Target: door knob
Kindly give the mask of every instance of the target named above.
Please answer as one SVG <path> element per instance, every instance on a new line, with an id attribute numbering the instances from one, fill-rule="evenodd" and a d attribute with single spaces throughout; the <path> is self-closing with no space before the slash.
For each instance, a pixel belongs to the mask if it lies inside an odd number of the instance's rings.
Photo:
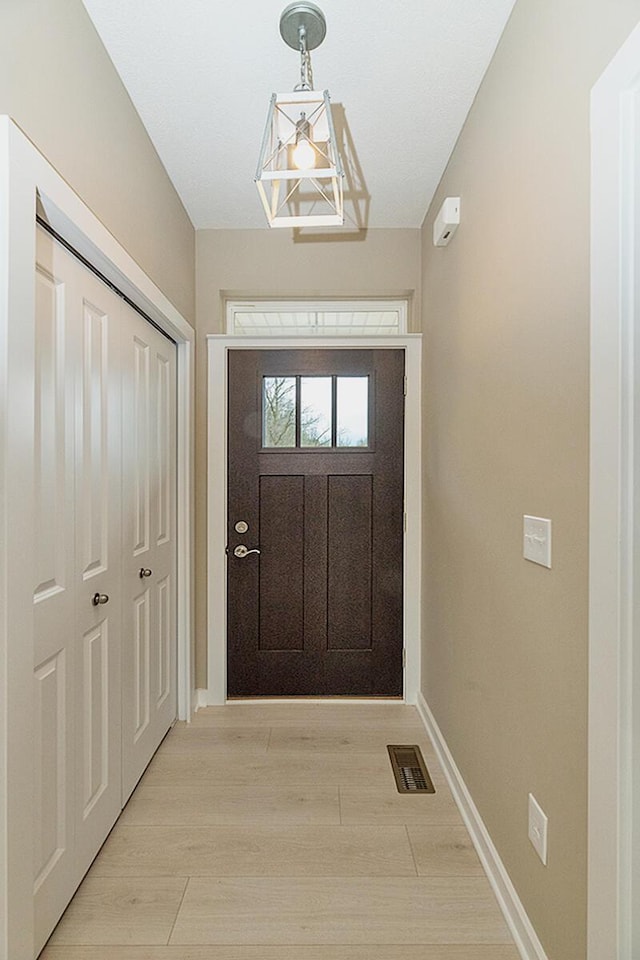
<path id="1" fill-rule="evenodd" d="M 152 575 L 152 571 L 151 569 L 142 567 L 139 571 L 139 577 L 142 579 L 150 577 Z"/>
<path id="2" fill-rule="evenodd" d="M 260 550 L 256 548 L 249 549 L 244 545 L 241 544 L 236 547 L 233 552 L 237 558 L 243 558 L 250 554 L 260 554 Z"/>
<path id="3" fill-rule="evenodd" d="M 101 594 L 97 592 L 92 596 L 92 605 L 96 606 L 105 604 L 109 602 L 109 596 L 105 594 Z"/>

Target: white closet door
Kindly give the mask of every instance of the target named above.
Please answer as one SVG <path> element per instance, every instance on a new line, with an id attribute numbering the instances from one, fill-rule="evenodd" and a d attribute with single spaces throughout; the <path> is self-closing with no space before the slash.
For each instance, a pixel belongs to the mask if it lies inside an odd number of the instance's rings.
<path id="1" fill-rule="evenodd" d="M 77 700 L 74 679 L 77 640 L 75 619 L 76 587 L 75 583 L 73 378 L 75 333 L 77 325 L 77 299 L 64 264 L 59 262 L 50 239 L 38 230 L 36 271 L 35 376 L 35 456 L 34 525 L 36 552 L 36 568 L 34 576 L 34 702 L 36 738 L 34 744 L 35 782 L 34 811 L 34 893 L 37 944 L 41 946 L 66 904 L 75 887 L 75 769 L 75 727 Z"/>
<path id="2" fill-rule="evenodd" d="M 121 643 L 120 372 L 119 366 L 120 300 L 61 246 L 38 228 L 36 278 L 36 506 L 34 518 L 38 559 L 34 597 L 35 654 L 34 671 L 38 737 L 35 746 L 37 792 L 34 813 L 36 852 L 34 891 L 37 947 L 42 946 L 119 813 L 121 796 L 121 734 L 120 647 Z M 93 604 L 93 596 L 109 601 Z"/>
<path id="3" fill-rule="evenodd" d="M 176 715 L 175 451 L 176 447 L 176 348 L 68 252 L 38 228 L 36 274 L 35 469 L 34 521 L 38 562 L 34 577 L 34 705 L 36 714 L 34 826 L 35 836 L 34 895 L 36 947 L 41 949 L 120 812 L 122 806 Z"/>
<path id="4" fill-rule="evenodd" d="M 121 625 L 122 610 L 121 459 L 121 379 L 120 344 L 122 323 L 120 298 L 70 255 L 70 267 L 77 273 L 80 295 L 79 360 L 76 379 L 76 494 L 75 498 L 77 603 L 76 626 L 77 647 L 76 672 L 78 727 L 76 739 L 76 853 L 79 877 L 83 875 L 121 811 Z"/>
<path id="5" fill-rule="evenodd" d="M 128 309 L 123 342 L 123 489 L 124 546 L 123 601 L 123 803 L 127 798 L 176 716 L 176 579 L 175 571 L 176 509 L 176 369 L 175 346 L 134 312 Z"/>

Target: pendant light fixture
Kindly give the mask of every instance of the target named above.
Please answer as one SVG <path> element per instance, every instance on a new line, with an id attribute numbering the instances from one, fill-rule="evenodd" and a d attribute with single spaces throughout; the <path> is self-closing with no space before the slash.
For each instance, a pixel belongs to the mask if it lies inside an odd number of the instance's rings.
<path id="1" fill-rule="evenodd" d="M 314 91 L 310 52 L 321 44 L 326 34 L 326 22 L 323 13 L 314 3 L 294 2 L 285 8 L 280 18 L 280 33 L 286 44 L 300 52 L 300 80 L 291 93 L 272 94 L 255 180 L 270 227 L 291 227 L 340 225 L 344 224 L 343 172 L 336 139 L 328 91 Z"/>

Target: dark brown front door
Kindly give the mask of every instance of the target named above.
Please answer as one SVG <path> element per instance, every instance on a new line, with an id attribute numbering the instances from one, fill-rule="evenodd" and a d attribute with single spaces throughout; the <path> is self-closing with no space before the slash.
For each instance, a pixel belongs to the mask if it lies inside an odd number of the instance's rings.
<path id="1" fill-rule="evenodd" d="M 402 648 L 403 644 L 403 484 L 404 352 L 400 350 L 231 350 L 229 357 L 228 559 L 228 696 L 401 696 L 403 688 Z"/>

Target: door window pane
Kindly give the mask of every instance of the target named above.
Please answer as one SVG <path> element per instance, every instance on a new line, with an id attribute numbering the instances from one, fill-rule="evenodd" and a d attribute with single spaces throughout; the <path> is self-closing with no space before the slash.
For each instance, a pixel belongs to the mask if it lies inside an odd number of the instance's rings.
<path id="1" fill-rule="evenodd" d="M 296 377 L 264 377 L 263 382 L 263 447 L 296 447 Z"/>
<path id="2" fill-rule="evenodd" d="M 363 447 L 368 445 L 368 387 L 369 377 L 337 377 L 337 432 L 336 445 L 340 447 Z"/>
<path id="3" fill-rule="evenodd" d="M 300 443 L 301 447 L 330 447 L 332 443 L 332 377 L 301 377 L 301 410 Z"/>
<path id="4" fill-rule="evenodd" d="M 360 448 L 369 446 L 369 378 L 341 376 L 271 376 L 263 378 L 263 403 L 262 444 L 264 448 Z"/>

